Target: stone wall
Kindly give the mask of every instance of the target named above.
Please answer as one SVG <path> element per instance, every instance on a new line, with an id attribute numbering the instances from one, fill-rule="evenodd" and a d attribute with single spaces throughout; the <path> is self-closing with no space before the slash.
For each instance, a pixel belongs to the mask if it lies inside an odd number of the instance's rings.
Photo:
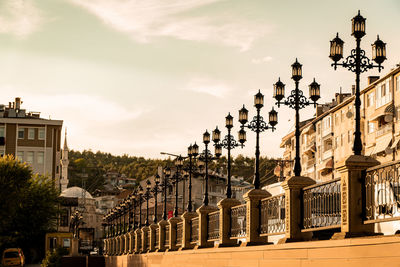
<path id="1" fill-rule="evenodd" d="M 281 267 L 285 266 L 330 267 L 328 266 L 341 267 L 348 267 L 366 266 L 370 267 L 385 266 L 400 266 L 400 235 L 393 236 L 381 236 L 336 240 L 301 242 L 290 243 L 275 245 L 267 245 L 243 247 L 213 248 L 209 248 L 168 252 L 158 252 L 105 257 L 107 267 L 205 267 L 258 267 L 265 266 L 272 267 L 277 266 Z"/>

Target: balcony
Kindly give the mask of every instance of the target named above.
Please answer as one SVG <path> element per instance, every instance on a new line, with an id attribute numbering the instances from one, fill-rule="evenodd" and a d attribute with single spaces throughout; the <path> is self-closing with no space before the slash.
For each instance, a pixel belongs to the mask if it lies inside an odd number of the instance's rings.
<path id="1" fill-rule="evenodd" d="M 381 127 L 376 131 L 376 138 L 377 138 L 387 133 L 392 131 L 392 124 L 388 123 Z"/>
<path id="2" fill-rule="evenodd" d="M 323 152 L 322 156 L 322 160 L 325 160 L 332 157 L 333 153 L 332 154 L 332 149 L 330 149 L 328 150 L 324 152 Z"/>

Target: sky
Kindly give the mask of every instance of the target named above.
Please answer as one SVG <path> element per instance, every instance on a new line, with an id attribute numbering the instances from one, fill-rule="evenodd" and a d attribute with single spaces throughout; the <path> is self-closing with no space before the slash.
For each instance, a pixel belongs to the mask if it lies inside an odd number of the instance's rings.
<path id="1" fill-rule="evenodd" d="M 239 129 L 238 111 L 245 103 L 251 118 L 255 113 L 252 100 L 259 89 L 265 96 L 265 105 L 261 112 L 266 119 L 274 103 L 272 96 L 273 84 L 280 78 L 286 85 L 286 95 L 295 87 L 291 78 L 291 65 L 297 58 L 303 65 L 303 78 L 300 82 L 300 87 L 308 97 L 308 86 L 314 77 L 321 86 L 321 103 L 330 101 L 338 91 L 349 92 L 355 78 L 354 74 L 344 69 L 333 70 L 329 56 L 329 41 L 338 33 L 344 41 L 345 57 L 355 45 L 351 32 L 351 20 L 359 9 L 366 20 L 367 35 L 361 40 L 367 56 L 371 57 L 371 45 L 379 34 L 381 40 L 387 43 L 387 59 L 381 74 L 374 70 L 362 75 L 362 88 L 366 86 L 367 75 L 384 75 L 400 62 L 400 0 L 337 0 L 332 2 L 312 0 L 295 1 L 250 0 L 2 0 L 0 4 L 0 82 L 1 102 L 5 104 L 17 97 L 22 98 L 24 108 L 30 111 L 40 111 L 43 118 L 63 120 L 68 132 L 69 149 L 99 151 L 162 159 L 161 151 L 185 155 L 187 146 L 195 141 L 199 144 L 206 129 L 210 132 L 217 126 L 226 134 L 225 117 L 229 112 L 234 116 L 234 137 Z M 294 129 L 294 110 L 275 106 L 279 120 L 276 132 L 267 131 L 260 135 L 261 156 L 282 157 L 283 150 L 279 148 L 282 137 Z M 248 141 L 243 149 L 237 147 L 231 154 L 254 156 L 255 133 L 247 131 Z M 301 111 L 301 119 L 310 118 L 316 111 L 310 106 Z"/>

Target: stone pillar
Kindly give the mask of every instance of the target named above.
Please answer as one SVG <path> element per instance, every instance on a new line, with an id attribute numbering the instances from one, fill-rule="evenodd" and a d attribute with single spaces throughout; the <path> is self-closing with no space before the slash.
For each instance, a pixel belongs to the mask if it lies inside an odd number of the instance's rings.
<path id="1" fill-rule="evenodd" d="M 243 197 L 246 203 L 246 242 L 241 245 L 243 246 L 258 245 L 267 244 L 268 240 L 268 236 L 260 236 L 260 203 L 261 199 L 267 198 L 272 195 L 270 193 L 264 190 L 258 189 L 251 189 L 243 195 Z"/>
<path id="2" fill-rule="evenodd" d="M 191 243 L 191 219 L 196 217 L 199 215 L 195 212 L 187 212 L 187 211 L 183 213 L 181 217 L 183 221 L 183 225 L 182 242 L 182 249 L 192 249 L 196 246 L 192 244 Z"/>
<path id="3" fill-rule="evenodd" d="M 235 239 L 230 239 L 231 221 L 231 207 L 236 206 L 241 204 L 242 203 L 238 200 L 231 198 L 227 198 L 222 200 L 217 204 L 217 205 L 220 210 L 219 231 L 219 238 L 220 240 L 218 245 L 216 246 L 220 247 L 229 246 L 233 246 L 237 245 L 237 240 Z"/>
<path id="4" fill-rule="evenodd" d="M 200 248 L 213 247 L 214 243 L 215 242 L 209 242 L 207 241 L 208 237 L 208 231 L 207 233 L 208 227 L 208 214 L 217 210 L 219 209 L 217 207 L 201 205 L 196 211 L 198 213 L 199 219 L 199 241 L 197 247 L 198 248 Z"/>
<path id="5" fill-rule="evenodd" d="M 128 233 L 129 237 L 129 248 L 128 253 L 130 254 L 135 252 L 135 234 L 133 230 Z"/>
<path id="6" fill-rule="evenodd" d="M 78 248 L 79 246 L 79 240 L 78 238 L 74 238 L 72 239 L 71 250 L 71 256 L 79 256 Z"/>
<path id="7" fill-rule="evenodd" d="M 337 165 L 337 169 L 340 173 L 341 177 L 341 233 L 335 233 L 332 239 L 338 239 L 369 235 L 374 235 L 374 224 L 363 224 L 363 208 L 362 197 L 365 176 L 364 176 L 366 169 L 380 164 L 378 161 L 370 157 L 358 155 L 352 155 Z"/>
<path id="8" fill-rule="evenodd" d="M 150 228 L 149 236 L 150 248 L 150 252 L 152 252 L 156 250 L 157 248 L 155 247 L 156 239 L 156 229 L 158 229 L 158 224 L 151 224 L 149 230 Z"/>
<path id="9" fill-rule="evenodd" d="M 127 234 L 124 234 L 124 249 L 123 254 L 126 254 L 124 255 L 128 254 L 129 250 L 129 233 L 125 233 Z"/>
<path id="10" fill-rule="evenodd" d="M 179 249 L 180 248 L 176 246 L 177 228 L 177 224 L 179 221 L 180 223 L 182 219 L 178 217 L 173 217 L 168 220 L 169 222 L 170 227 L 169 236 L 169 247 L 168 251 L 174 251 Z"/>
<path id="11" fill-rule="evenodd" d="M 159 249 L 158 247 L 157 251 L 162 252 L 166 250 L 165 243 L 165 226 L 169 224 L 170 223 L 166 220 L 161 220 L 158 224 L 160 230 L 159 231 Z"/>
<path id="12" fill-rule="evenodd" d="M 141 228 L 141 238 L 142 244 L 141 246 L 142 250 L 140 251 L 144 252 L 147 252 L 147 244 L 149 241 L 149 226 L 145 226 Z"/>
<path id="13" fill-rule="evenodd" d="M 142 246 L 141 237 L 142 235 L 141 228 L 135 230 L 135 253 L 141 253 L 142 251 L 142 249 L 141 244 Z"/>
<path id="14" fill-rule="evenodd" d="M 298 176 L 292 176 L 284 181 L 281 185 L 285 192 L 285 210 L 286 214 L 285 223 L 285 237 L 279 240 L 279 244 L 283 243 L 301 241 L 310 239 L 313 233 L 301 233 L 301 225 L 303 225 L 302 218 L 303 220 L 303 214 L 301 214 L 303 205 L 302 200 L 302 189 L 308 186 L 315 184 L 315 180 L 308 177 Z"/>

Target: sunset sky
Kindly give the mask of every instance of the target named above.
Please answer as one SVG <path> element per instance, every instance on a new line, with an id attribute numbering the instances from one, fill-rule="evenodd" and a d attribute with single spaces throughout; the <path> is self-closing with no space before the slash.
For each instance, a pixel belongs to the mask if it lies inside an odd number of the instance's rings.
<path id="1" fill-rule="evenodd" d="M 1 103 L 5 104 L 17 97 L 22 97 L 24 109 L 42 112 L 42 117 L 63 120 L 68 130 L 68 142 L 70 149 L 81 150 L 85 149 L 137 156 L 161 158 L 160 151 L 175 153 L 186 153 L 186 147 L 194 141 L 201 142 L 203 133 L 207 128 L 210 132 L 217 124 L 225 135 L 224 118 L 230 112 L 235 118 L 234 136 L 238 130 L 238 111 L 244 103 L 254 116 L 253 96 L 260 88 L 265 97 L 265 106 L 262 111 L 265 119 L 273 104 L 271 86 L 280 78 L 286 85 L 286 94 L 293 88 L 290 65 L 297 59 L 303 64 L 303 80 L 299 83 L 308 97 L 308 86 L 314 77 L 321 85 L 322 102 L 330 101 L 338 91 L 349 92 L 354 80 L 354 74 L 344 69 L 334 70 L 330 66 L 329 41 L 338 33 L 345 42 L 345 56 L 356 45 L 351 34 L 351 19 L 360 10 L 366 20 L 366 35 L 361 43 L 369 58 L 377 33 L 387 45 L 388 60 L 384 64 L 383 75 L 400 62 L 400 0 L 339 0 L 335 1 L 243 0 L 2 0 L 0 4 L 0 77 Z M 294 111 L 284 107 L 278 109 L 279 122 L 275 133 L 268 132 L 261 135 L 261 156 L 282 156 L 283 151 L 279 147 L 281 138 L 293 129 Z M 248 141 L 244 150 L 236 148 L 232 155 L 242 154 L 253 156 L 256 135 L 248 131 Z M 311 117 L 315 109 L 309 107 L 300 113 L 302 120 Z M 366 85 L 367 75 L 379 75 L 375 70 L 362 75 L 362 88 Z"/>

